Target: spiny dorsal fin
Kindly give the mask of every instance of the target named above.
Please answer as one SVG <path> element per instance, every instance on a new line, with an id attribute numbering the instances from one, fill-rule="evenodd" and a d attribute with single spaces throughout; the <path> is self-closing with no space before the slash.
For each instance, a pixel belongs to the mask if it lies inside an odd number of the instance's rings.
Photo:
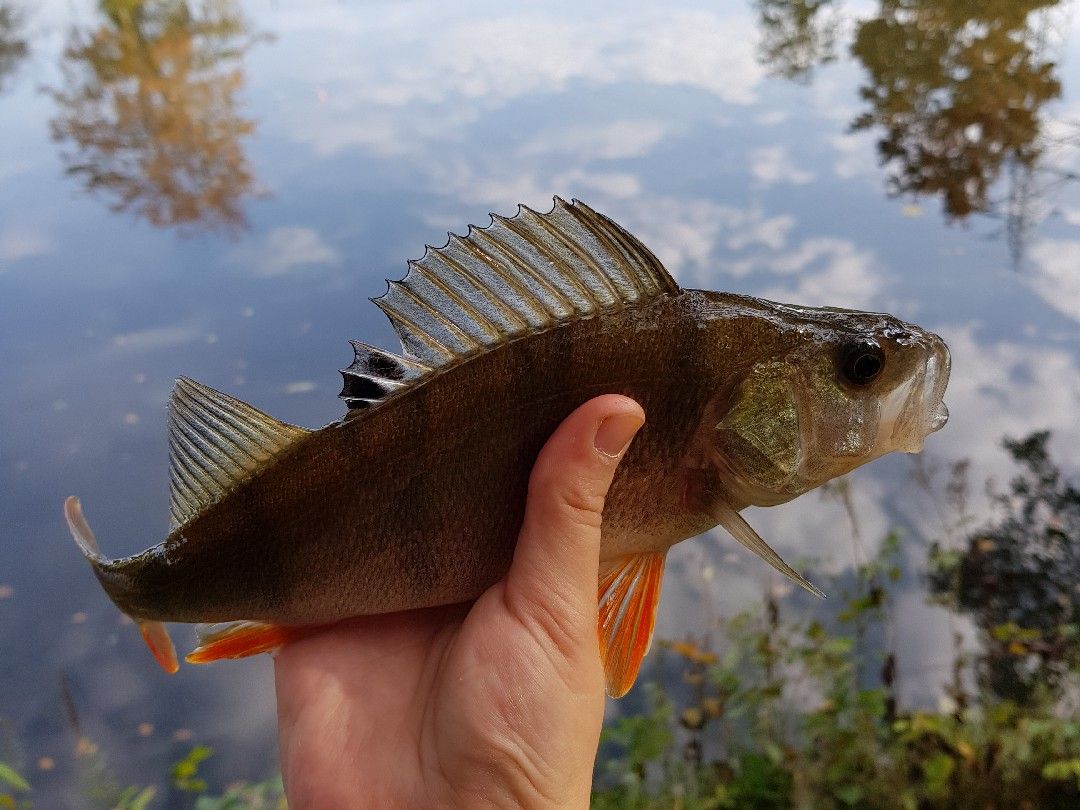
<path id="1" fill-rule="evenodd" d="M 552 211 L 542 215 L 522 205 L 512 219 L 494 215 L 488 228 L 470 227 L 465 238 L 451 234 L 444 248 L 429 248 L 421 259 L 410 262 L 406 279 L 389 282 L 388 291 L 374 302 L 386 313 L 401 341 L 404 358 L 366 347 L 357 350 L 357 361 L 343 372 L 346 384 L 341 396 L 353 407 L 366 407 L 429 370 L 450 364 L 514 338 L 546 330 L 567 321 L 641 304 L 659 297 L 677 294 L 680 289 L 656 257 L 638 240 L 614 222 L 576 200 L 569 204 L 556 197 Z M 371 372 L 371 355 L 385 363 L 421 373 L 393 378 Z"/>
<path id="2" fill-rule="evenodd" d="M 179 378 L 169 401 L 168 429 L 170 452 L 170 528 L 174 529 L 183 524 L 272 461 L 280 452 L 310 431 L 274 419 L 245 403 L 187 378 Z"/>
<path id="3" fill-rule="evenodd" d="M 354 361 L 349 367 L 340 371 L 343 377 L 343 388 L 339 397 L 345 400 L 351 410 L 366 408 L 407 385 L 410 381 L 418 378 L 431 371 L 430 366 L 402 357 L 354 340 L 352 344 L 354 351 Z"/>

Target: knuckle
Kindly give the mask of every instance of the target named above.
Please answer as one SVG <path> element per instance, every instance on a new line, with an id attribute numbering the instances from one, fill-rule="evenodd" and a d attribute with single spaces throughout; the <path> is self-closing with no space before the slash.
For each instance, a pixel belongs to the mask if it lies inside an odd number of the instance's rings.
<path id="1" fill-rule="evenodd" d="M 561 477 L 548 473 L 537 472 L 531 477 L 529 485 L 529 498 L 546 504 L 557 514 L 566 518 L 570 523 L 589 529 L 596 529 L 600 528 L 605 496 L 592 481 L 579 479 L 568 481 Z"/>

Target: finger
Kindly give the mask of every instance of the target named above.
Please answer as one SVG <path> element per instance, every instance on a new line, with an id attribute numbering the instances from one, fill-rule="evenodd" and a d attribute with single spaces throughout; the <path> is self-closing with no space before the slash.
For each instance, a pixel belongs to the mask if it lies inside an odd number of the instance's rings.
<path id="1" fill-rule="evenodd" d="M 587 402 L 567 417 L 541 450 L 531 474 L 525 516 L 506 585 L 506 597 L 518 612 L 537 619 L 557 633 L 561 629 L 576 634 L 588 627 L 594 640 L 602 511 L 617 466 L 646 417 L 642 409 L 635 401 L 619 395 L 605 395 Z"/>

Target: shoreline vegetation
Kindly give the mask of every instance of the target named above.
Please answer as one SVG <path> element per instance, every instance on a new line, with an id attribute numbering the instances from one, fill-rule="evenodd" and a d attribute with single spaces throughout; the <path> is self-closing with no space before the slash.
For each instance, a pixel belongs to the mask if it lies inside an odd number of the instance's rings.
<path id="1" fill-rule="evenodd" d="M 591 804 L 599 810 L 829 808 L 968 809 L 1080 807 L 1080 586 L 1080 493 L 1049 455 L 1047 432 L 1004 442 L 1017 470 L 1005 491 L 990 490 L 997 516 L 978 528 L 967 508 L 967 464 L 954 463 L 940 488 L 921 480 L 944 517 L 942 537 L 930 540 L 921 582 L 929 602 L 949 610 L 956 627 L 966 624 L 979 642 L 972 646 L 958 630 L 938 707 L 905 709 L 897 696 L 898 653 L 890 647 L 888 629 L 902 577 L 899 530 L 887 535 L 876 558 L 836 579 L 829 590 L 839 596 L 811 610 L 768 593 L 762 603 L 718 622 L 716 636 L 662 641 L 647 682 L 628 703 L 629 710 L 604 725 Z M 74 752 L 85 807 L 126 810 L 167 807 L 224 810 L 286 807 L 280 779 L 212 787 L 199 771 L 212 749 L 196 744 L 154 784 L 121 786 L 111 774 L 105 753 L 83 733 L 69 695 L 64 698 L 76 742 Z M 33 778 L 16 744 L 0 745 L 0 810 L 35 808 Z M 831 489 L 855 518 L 845 481 Z"/>

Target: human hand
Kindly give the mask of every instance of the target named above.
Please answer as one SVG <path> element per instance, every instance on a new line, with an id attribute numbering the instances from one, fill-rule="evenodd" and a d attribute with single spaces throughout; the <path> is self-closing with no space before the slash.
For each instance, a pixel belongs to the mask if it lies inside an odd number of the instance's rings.
<path id="1" fill-rule="evenodd" d="M 531 474 L 526 511 L 510 571 L 473 604 L 354 619 L 284 647 L 275 658 L 281 760 L 287 795 L 292 808 L 419 807 L 587 807 L 603 712 L 604 678 L 597 641 L 597 593 L 601 514 L 615 468 L 644 419 L 642 408 L 626 397 L 607 394 L 583 404 L 562 423 L 540 453 Z"/>

